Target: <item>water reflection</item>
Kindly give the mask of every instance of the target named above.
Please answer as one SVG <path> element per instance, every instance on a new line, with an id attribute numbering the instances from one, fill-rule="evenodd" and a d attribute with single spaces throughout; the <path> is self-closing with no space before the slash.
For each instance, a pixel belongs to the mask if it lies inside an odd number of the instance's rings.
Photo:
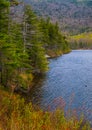
<path id="1" fill-rule="evenodd" d="M 30 103 L 31 100 L 32 103 L 40 106 L 43 98 L 43 90 L 42 89 L 43 83 L 46 78 L 46 74 L 42 74 L 44 75 L 36 75 L 35 83 L 32 88 L 28 94 L 27 99 Z"/>

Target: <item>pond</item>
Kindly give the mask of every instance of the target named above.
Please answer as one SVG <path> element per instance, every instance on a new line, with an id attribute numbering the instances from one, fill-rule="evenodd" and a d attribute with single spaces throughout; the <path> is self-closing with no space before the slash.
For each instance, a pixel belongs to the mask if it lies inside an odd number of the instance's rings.
<path id="1" fill-rule="evenodd" d="M 65 109 L 76 109 L 77 111 L 84 112 L 85 116 L 91 121 L 92 121 L 92 50 L 73 50 L 71 53 L 67 54 L 64 55 L 57 58 L 51 59 L 49 61 L 49 70 L 44 77 L 41 78 L 39 83 L 31 90 L 30 95 L 30 100 L 34 103 L 38 105 L 43 109 L 46 110 L 48 109 L 53 110 L 58 107 L 64 107 L 65 105 Z"/>

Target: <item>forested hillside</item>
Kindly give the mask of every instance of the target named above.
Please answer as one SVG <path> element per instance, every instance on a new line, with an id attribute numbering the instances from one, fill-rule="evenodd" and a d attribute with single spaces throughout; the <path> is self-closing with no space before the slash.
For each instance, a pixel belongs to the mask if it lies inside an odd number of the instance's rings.
<path id="1" fill-rule="evenodd" d="M 57 20 L 59 23 L 59 25 L 62 31 L 67 33 L 68 32 L 70 34 L 75 34 L 82 33 L 86 31 L 88 32 L 92 30 L 92 1 L 88 0 L 24 0 L 25 2 L 26 3 L 31 4 L 34 10 L 38 15 L 39 16 L 45 17 L 45 18 L 49 16 L 54 24 Z"/>

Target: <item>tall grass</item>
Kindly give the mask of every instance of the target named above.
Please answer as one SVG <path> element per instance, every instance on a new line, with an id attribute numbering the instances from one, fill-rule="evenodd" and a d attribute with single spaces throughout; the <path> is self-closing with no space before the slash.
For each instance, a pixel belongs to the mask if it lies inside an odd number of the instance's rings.
<path id="1" fill-rule="evenodd" d="M 79 117 L 81 118 L 79 120 L 75 114 L 71 114 L 71 116 L 65 116 L 64 111 L 63 109 L 57 109 L 56 111 L 52 112 L 45 112 L 39 109 L 38 110 L 34 109 L 31 103 L 27 104 L 25 103 L 24 99 L 21 98 L 17 95 L 10 95 L 9 93 L 2 90 L 0 90 L 0 130 L 91 130 L 90 126 L 88 122 L 84 120 L 83 116 Z"/>

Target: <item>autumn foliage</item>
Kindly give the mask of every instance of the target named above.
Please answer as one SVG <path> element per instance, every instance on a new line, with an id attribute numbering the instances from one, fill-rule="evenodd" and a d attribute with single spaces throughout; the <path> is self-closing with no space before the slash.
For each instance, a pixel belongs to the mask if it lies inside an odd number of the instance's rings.
<path id="1" fill-rule="evenodd" d="M 45 111 L 45 112 L 40 109 L 36 109 L 31 105 L 33 104 L 29 103 L 27 104 L 24 99 L 22 99 L 17 95 L 10 94 L 7 92 L 3 90 L 0 90 L 0 125 L 0 130 L 91 130 L 90 126 L 88 122 L 84 120 L 83 116 L 80 116 L 80 119 L 77 118 L 76 114 L 72 113 L 71 116 L 65 115 L 64 109 L 57 109 L 57 110 L 53 112 Z"/>

